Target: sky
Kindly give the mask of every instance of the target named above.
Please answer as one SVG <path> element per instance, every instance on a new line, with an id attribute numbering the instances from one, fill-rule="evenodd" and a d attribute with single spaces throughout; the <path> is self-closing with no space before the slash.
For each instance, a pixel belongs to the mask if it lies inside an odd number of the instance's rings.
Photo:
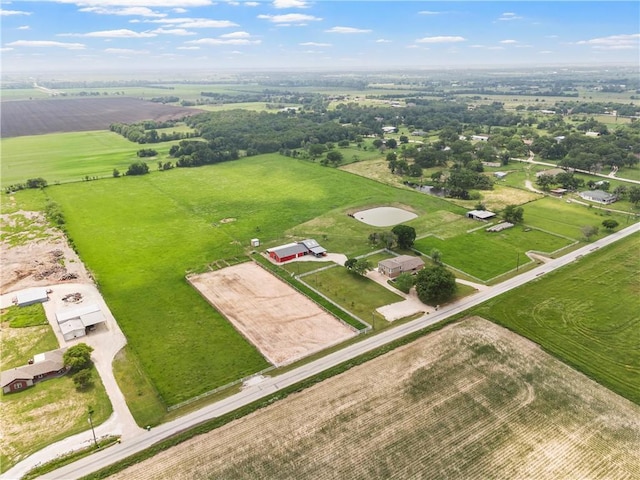
<path id="1" fill-rule="evenodd" d="M 298 0 L 51 0 L 47 1 L 0 1 L 1 25 L 0 65 L 3 72 L 96 71 L 204 71 L 249 69 L 264 70 L 309 70 L 470 68 L 491 66 L 586 65 L 640 64 L 640 1 L 525 1 L 469 2 Z"/>

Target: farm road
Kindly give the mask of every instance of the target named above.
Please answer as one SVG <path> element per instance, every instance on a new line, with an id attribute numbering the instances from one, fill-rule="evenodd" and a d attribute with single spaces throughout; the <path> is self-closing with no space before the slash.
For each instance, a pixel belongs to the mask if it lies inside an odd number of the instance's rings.
<path id="1" fill-rule="evenodd" d="M 630 226 L 557 259 L 552 260 L 518 276 L 447 306 L 432 314 L 422 316 L 418 319 L 369 337 L 360 342 L 275 377 L 267 377 L 261 382 L 251 385 L 235 395 L 157 427 L 148 432 L 143 432 L 135 437 L 47 474 L 41 478 L 67 480 L 85 476 L 143 450 L 177 433 L 219 416 L 313 376 L 327 369 L 345 362 L 379 347 L 441 321 L 512 289 L 520 286 L 556 269 L 566 266 L 579 258 L 629 235 L 640 232 L 640 222 Z M 19 465 L 0 478 L 15 478 Z"/>

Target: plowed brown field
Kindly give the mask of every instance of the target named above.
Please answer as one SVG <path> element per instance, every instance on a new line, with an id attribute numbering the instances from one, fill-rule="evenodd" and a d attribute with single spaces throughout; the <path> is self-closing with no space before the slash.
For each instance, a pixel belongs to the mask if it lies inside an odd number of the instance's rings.
<path id="1" fill-rule="evenodd" d="M 201 110 L 178 107 L 146 101 L 134 98 L 120 97 L 116 98 L 96 98 L 12 101 L 1 102 L 2 115 L 0 117 L 0 134 L 2 138 L 65 132 L 91 131 L 108 129 L 111 123 L 132 123 L 144 120 L 164 121 L 202 113 Z"/>
<path id="2" fill-rule="evenodd" d="M 197 437 L 117 474 L 114 478 L 132 480 L 163 478 L 180 479 L 206 478 L 287 479 L 386 479 L 390 478 L 461 479 L 542 479 L 589 478 L 626 479 L 640 478 L 640 407 L 617 395 L 551 357 L 532 342 L 480 318 L 474 318 L 453 325 L 332 378 L 216 430 Z"/>

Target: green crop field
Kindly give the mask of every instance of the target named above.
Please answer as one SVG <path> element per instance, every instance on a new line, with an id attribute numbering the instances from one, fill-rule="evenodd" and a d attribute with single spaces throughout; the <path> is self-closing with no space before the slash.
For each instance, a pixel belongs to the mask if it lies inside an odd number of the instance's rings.
<path id="1" fill-rule="evenodd" d="M 64 133 L 8 138 L 0 140 L 3 161 L 0 166 L 1 180 L 2 187 L 23 182 L 29 178 L 42 177 L 52 184 L 57 182 L 80 181 L 86 176 L 95 176 L 102 177 L 111 176 L 115 167 L 124 175 L 129 164 L 139 159 L 135 153 L 142 148 L 153 148 L 159 152 L 158 158 L 144 160 L 153 168 L 158 159 L 165 159 L 171 146 L 177 142 L 167 142 L 160 144 L 155 144 L 151 147 L 134 143 L 115 133 L 107 131 L 91 131 L 89 132 Z"/>
<path id="2" fill-rule="evenodd" d="M 339 170 L 276 155 L 265 155 L 212 166 L 152 173 L 142 177 L 125 177 L 47 187 L 43 193 L 59 203 L 66 215 L 68 234 L 98 282 L 102 292 L 129 341 L 131 352 L 139 357 L 141 365 L 167 404 L 171 405 L 264 368 L 268 363 L 243 338 L 186 283 L 184 276 L 190 270 L 200 270 L 212 261 L 244 254 L 251 238 L 259 237 L 265 246 L 288 242 L 293 238 L 315 237 L 330 251 L 352 254 L 370 251 L 367 239 L 370 232 L 378 230 L 345 215 L 348 209 L 389 204 L 409 204 L 420 216 L 412 222 L 419 228 L 439 226 L 443 218 L 455 220 L 463 210 L 445 201 L 408 190 L 395 189 Z M 20 192 L 17 196 L 32 196 L 33 192 Z"/>
<path id="3" fill-rule="evenodd" d="M 549 253 L 572 244 L 571 240 L 534 229 L 527 230 L 519 225 L 501 232 L 489 233 L 483 229 L 468 233 L 444 240 L 433 236 L 429 236 L 416 241 L 414 248 L 428 255 L 434 248 L 440 250 L 444 262 L 480 280 L 486 281 L 509 271 L 530 262 L 525 252 L 532 250 Z"/>
<path id="4" fill-rule="evenodd" d="M 571 266 L 549 275 L 542 281 L 520 287 L 484 304 L 473 311 L 539 343 L 547 350 L 614 391 L 640 405 L 640 258 L 638 254 L 640 246 L 640 235 L 635 234 L 584 258 Z"/>

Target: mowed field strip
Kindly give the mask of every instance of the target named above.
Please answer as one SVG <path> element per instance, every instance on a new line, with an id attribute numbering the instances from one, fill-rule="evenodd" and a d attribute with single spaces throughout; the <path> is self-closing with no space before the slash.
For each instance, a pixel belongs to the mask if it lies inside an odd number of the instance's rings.
<path id="1" fill-rule="evenodd" d="M 537 345 L 484 319 L 473 317 L 443 329 L 206 434 L 200 435 L 115 475 L 114 479 L 271 478 L 285 479 L 368 478 L 416 478 L 515 479 L 602 478 L 631 479 L 640 477 L 640 407 L 599 385 L 542 351 Z"/>
<path id="2" fill-rule="evenodd" d="M 341 322 L 309 299 L 253 262 L 247 262 L 215 271 L 188 277 L 189 282 L 249 340 L 274 365 L 281 366 L 292 362 L 357 335 L 357 331 Z"/>

